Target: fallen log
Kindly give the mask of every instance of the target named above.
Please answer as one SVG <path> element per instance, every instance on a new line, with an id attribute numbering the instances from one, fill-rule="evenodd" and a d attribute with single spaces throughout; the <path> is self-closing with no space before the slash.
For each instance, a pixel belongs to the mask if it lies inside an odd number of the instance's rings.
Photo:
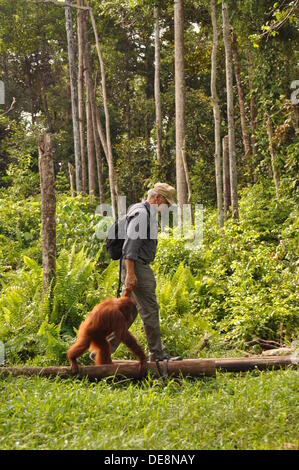
<path id="1" fill-rule="evenodd" d="M 255 369 L 260 370 L 264 370 L 285 368 L 292 365 L 296 365 L 296 361 L 290 356 L 274 356 L 268 357 L 262 356 L 264 357 L 257 357 L 235 358 L 227 358 L 215 359 L 216 370 L 219 370 L 227 372 L 237 372 L 254 370 Z"/>
<path id="2" fill-rule="evenodd" d="M 97 366 L 80 366 L 78 374 L 73 374 L 70 367 L 0 367 L 0 377 L 9 375 L 18 376 L 32 376 L 37 375 L 43 377 L 51 377 L 58 376 L 62 378 L 79 377 L 87 377 L 91 380 L 101 379 L 105 377 L 116 376 L 122 376 L 128 378 L 143 378 L 139 371 L 139 363 L 136 361 L 114 361 L 113 364 Z M 189 376 L 195 377 L 208 376 L 216 376 L 215 361 L 211 359 L 199 359 L 197 360 L 187 360 L 172 362 L 168 362 L 167 365 L 160 362 L 158 367 L 155 362 L 149 362 L 146 367 L 156 376 L 160 377 L 165 371 L 165 375 L 177 377 L 182 376 L 184 377 Z"/>

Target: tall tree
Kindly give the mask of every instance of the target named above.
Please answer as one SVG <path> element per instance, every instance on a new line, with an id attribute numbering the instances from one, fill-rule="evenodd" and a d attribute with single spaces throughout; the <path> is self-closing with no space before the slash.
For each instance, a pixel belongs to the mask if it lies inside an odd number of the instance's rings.
<path id="1" fill-rule="evenodd" d="M 220 123 L 220 113 L 219 102 L 217 92 L 217 57 L 218 35 L 217 23 L 216 6 L 215 0 L 211 0 L 210 5 L 213 30 L 213 42 L 211 62 L 212 69 L 211 70 L 211 94 L 213 103 L 213 107 L 215 127 L 215 163 L 216 185 L 217 196 L 218 218 L 220 228 L 222 228 L 224 224 L 223 209 L 223 201 L 221 165 L 221 146 Z"/>
<path id="2" fill-rule="evenodd" d="M 77 83 L 75 63 L 75 56 L 73 35 L 72 16 L 71 6 L 66 6 L 65 9 L 66 27 L 68 47 L 69 67 L 72 110 L 73 131 L 74 137 L 75 166 L 76 170 L 76 189 L 77 193 L 81 192 L 82 188 L 81 154 L 80 143 L 79 115 L 78 108 L 78 96 Z"/>
<path id="3" fill-rule="evenodd" d="M 49 292 L 48 288 L 51 288 L 51 280 L 55 277 L 56 269 L 56 202 L 55 187 L 54 164 L 54 160 L 52 146 L 52 138 L 51 134 L 42 134 L 39 138 L 38 145 L 39 157 L 38 161 L 40 176 L 41 198 L 41 204 L 42 226 L 41 230 L 42 240 L 42 253 L 43 275 L 43 293 Z"/>
<path id="4" fill-rule="evenodd" d="M 77 14 L 77 24 L 78 46 L 78 107 L 79 121 L 81 153 L 82 173 L 82 190 L 84 194 L 86 194 L 87 188 L 87 173 L 85 153 L 85 135 L 84 102 L 84 40 L 82 24 L 84 12 L 80 9 L 78 9 Z M 84 4 L 83 0 L 77 0 L 78 7 L 82 7 Z"/>
<path id="5" fill-rule="evenodd" d="M 88 166 L 88 181 L 89 193 L 92 198 L 96 193 L 97 184 L 96 181 L 96 163 L 94 141 L 94 136 L 92 114 L 92 110 L 93 84 L 91 72 L 90 45 L 88 35 L 88 15 L 83 11 L 83 19 L 82 23 L 84 42 L 84 73 L 86 92 L 86 113 L 87 135 L 87 144 Z"/>
<path id="6" fill-rule="evenodd" d="M 185 87 L 184 64 L 184 5 L 183 0 L 175 0 L 174 5 L 174 21 L 175 43 L 175 92 L 176 114 L 176 170 L 177 192 L 178 205 L 182 208 L 187 202 L 187 185 L 185 172 L 183 163 L 182 154 L 184 152 L 185 138 Z"/>
<path id="7" fill-rule="evenodd" d="M 222 143 L 223 153 L 223 189 L 224 207 L 224 211 L 225 215 L 227 215 L 229 208 L 231 204 L 231 200 L 230 179 L 229 158 L 228 140 L 228 136 L 226 135 L 223 139 L 223 145 Z"/>
<path id="8" fill-rule="evenodd" d="M 232 30 L 232 50 L 234 62 L 235 75 L 236 79 L 238 93 L 240 113 L 241 125 L 243 140 L 243 144 L 245 153 L 245 157 L 249 157 L 250 153 L 250 145 L 247 130 L 246 120 L 245 105 L 244 94 L 242 85 L 241 80 L 240 65 L 238 49 L 237 37 L 236 33 Z"/>
<path id="9" fill-rule="evenodd" d="M 117 203 L 116 199 L 117 193 L 117 186 L 115 180 L 114 167 L 112 147 L 111 139 L 110 120 L 110 116 L 108 104 L 108 97 L 107 92 L 106 79 L 105 68 L 98 36 L 97 28 L 95 20 L 92 9 L 89 10 L 96 43 L 96 48 L 100 65 L 102 90 L 106 125 L 106 138 L 108 157 L 108 165 L 109 179 L 111 199 L 112 208 L 113 212 L 113 216 L 116 217 L 117 211 Z"/>
<path id="10" fill-rule="evenodd" d="M 100 141 L 98 132 L 97 127 L 97 111 L 96 104 L 95 93 L 93 92 L 90 99 L 91 107 L 92 118 L 93 128 L 93 132 L 95 151 L 98 179 L 98 185 L 100 201 L 101 205 L 105 203 L 105 194 L 103 178 L 103 164 L 101 151 L 100 146 Z"/>
<path id="11" fill-rule="evenodd" d="M 271 163 L 272 171 L 274 182 L 276 193 L 276 197 L 278 200 L 279 196 L 279 181 L 280 179 L 279 174 L 277 168 L 276 156 L 275 154 L 273 142 L 273 130 L 271 118 L 268 112 L 266 116 L 267 120 L 267 130 L 269 142 L 269 148 L 271 159 Z"/>
<path id="12" fill-rule="evenodd" d="M 253 77 L 254 71 L 253 58 L 251 53 L 249 56 L 249 68 L 248 72 L 249 78 L 250 102 L 250 119 L 251 141 L 251 148 L 252 160 L 251 158 L 252 167 L 253 183 L 257 182 L 257 175 L 254 169 L 254 165 L 256 153 L 257 144 L 256 143 L 256 106 L 254 94 Z"/>
<path id="13" fill-rule="evenodd" d="M 233 85 L 233 69 L 232 56 L 231 37 L 230 33 L 231 29 L 230 24 L 228 7 L 226 2 L 222 1 L 223 31 L 226 62 L 226 81 L 227 103 L 228 126 L 229 146 L 230 179 L 231 191 L 232 215 L 234 219 L 238 219 L 238 204 L 237 181 L 236 149 L 235 142 L 234 108 Z"/>
<path id="14" fill-rule="evenodd" d="M 160 84 L 160 37 L 159 14 L 159 6 L 155 6 L 154 10 L 155 26 L 155 87 L 154 85 L 155 93 L 156 117 L 156 127 L 157 149 L 157 160 L 160 165 L 162 161 L 162 122 L 161 107 Z"/>

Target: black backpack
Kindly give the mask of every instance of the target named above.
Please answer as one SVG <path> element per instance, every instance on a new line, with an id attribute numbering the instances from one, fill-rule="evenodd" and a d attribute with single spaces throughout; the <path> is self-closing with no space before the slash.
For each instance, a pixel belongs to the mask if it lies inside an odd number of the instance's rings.
<path id="1" fill-rule="evenodd" d="M 114 223 L 110 228 L 107 235 L 106 242 L 106 247 L 109 255 L 112 260 L 117 260 L 121 259 L 122 255 L 122 250 L 124 243 L 126 235 L 126 228 L 127 216 L 123 216 Z M 150 212 L 147 206 L 143 203 L 141 203 L 146 209 L 150 218 Z M 149 222 L 148 227 L 149 229 Z"/>

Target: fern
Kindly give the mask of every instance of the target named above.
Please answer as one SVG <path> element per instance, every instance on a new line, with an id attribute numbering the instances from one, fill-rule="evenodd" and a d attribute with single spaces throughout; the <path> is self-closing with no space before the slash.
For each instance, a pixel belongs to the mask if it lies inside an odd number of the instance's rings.
<path id="1" fill-rule="evenodd" d="M 76 253 L 74 244 L 69 254 L 66 250 L 62 250 L 57 260 L 55 285 L 53 291 L 53 306 L 50 319 L 51 323 L 58 324 L 64 316 L 64 322 L 71 325 L 76 324 L 82 315 L 82 311 L 85 310 L 84 303 L 84 299 L 86 292 L 92 285 L 92 275 L 94 271 L 95 262 L 87 257 L 84 248 Z"/>
<path id="2" fill-rule="evenodd" d="M 190 307 L 190 293 L 195 287 L 195 280 L 189 268 L 184 267 L 184 263 L 180 263 L 177 270 L 171 279 L 163 283 L 159 282 L 160 287 L 158 291 L 158 299 L 162 314 L 164 312 L 182 315 L 188 312 Z"/>

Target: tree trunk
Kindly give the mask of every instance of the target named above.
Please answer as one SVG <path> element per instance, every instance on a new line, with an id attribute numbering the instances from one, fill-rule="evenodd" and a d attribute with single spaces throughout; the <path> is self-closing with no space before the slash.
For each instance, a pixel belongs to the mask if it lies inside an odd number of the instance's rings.
<path id="1" fill-rule="evenodd" d="M 46 118 L 47 122 L 47 132 L 52 133 L 54 133 L 54 129 L 52 121 L 49 110 L 47 98 L 45 88 L 44 82 L 45 82 L 43 75 L 41 78 L 41 89 L 40 87 L 41 97 L 42 101 Z"/>
<path id="2" fill-rule="evenodd" d="M 94 141 L 94 136 L 92 116 L 92 103 L 93 85 L 91 73 L 90 54 L 90 46 L 88 36 L 88 26 L 87 28 L 88 16 L 84 11 L 82 25 L 84 41 L 84 57 L 83 61 L 84 65 L 84 73 L 86 92 L 86 98 L 85 107 L 86 111 L 87 133 L 87 144 L 88 166 L 88 180 L 89 194 L 92 199 L 95 195 L 97 186 L 96 179 L 96 163 Z"/>
<path id="3" fill-rule="evenodd" d="M 103 179 L 103 165 L 101 152 L 100 145 L 100 141 L 98 132 L 97 127 L 97 112 L 95 98 L 94 90 L 92 90 L 92 95 L 90 100 L 92 117 L 93 131 L 94 142 L 96 158 L 97 167 L 98 181 L 99 194 L 100 200 L 100 204 L 105 204 L 105 193 Z"/>
<path id="4" fill-rule="evenodd" d="M 192 202 L 192 190 L 191 181 L 188 168 L 187 161 L 185 153 L 185 141 L 184 144 L 182 152 L 182 158 L 185 175 L 187 184 L 188 192 L 188 199 L 187 201 L 191 206 Z M 192 207 L 191 209 L 191 213 L 192 225 L 194 222 L 193 214 L 192 211 Z"/>
<path id="5" fill-rule="evenodd" d="M 251 134 L 251 146 L 252 160 L 251 158 L 252 167 L 253 183 L 257 183 L 257 175 L 254 167 L 256 152 L 256 111 L 255 99 L 253 93 L 253 72 L 254 74 L 253 60 L 251 55 L 249 55 L 249 82 L 250 96 L 251 94 L 250 101 L 250 112 Z"/>
<path id="6" fill-rule="evenodd" d="M 228 7 L 225 1 L 222 2 L 223 26 L 223 32 L 225 49 L 226 63 L 226 77 L 227 99 L 228 130 L 229 142 L 229 152 L 230 174 L 231 195 L 232 209 L 232 216 L 234 219 L 238 219 L 238 204 L 237 181 L 236 149 L 235 144 L 234 110 L 233 83 L 233 76 L 232 55 L 230 33 L 230 25 Z"/>
<path id="7" fill-rule="evenodd" d="M 92 119 L 92 112 L 91 107 L 90 94 L 87 89 L 86 96 L 86 107 L 87 129 L 87 140 L 88 162 L 88 172 L 89 190 L 89 194 L 92 200 L 96 194 L 97 183 L 96 182 L 96 159 L 95 152 L 94 133 Z"/>
<path id="8" fill-rule="evenodd" d="M 235 75 L 236 79 L 238 93 L 240 113 L 241 125 L 245 155 L 245 157 L 250 157 L 250 145 L 247 131 L 246 120 L 245 105 L 244 98 L 244 94 L 241 81 L 240 67 L 238 49 L 237 41 L 237 37 L 234 31 L 232 31 L 232 50 L 234 62 Z"/>
<path id="9" fill-rule="evenodd" d="M 229 157 L 228 139 L 228 135 L 223 138 L 223 188 L 224 208 L 224 212 L 226 216 L 228 214 L 229 208 L 231 204 L 231 199 L 230 178 Z"/>
<path id="10" fill-rule="evenodd" d="M 42 248 L 43 280 L 43 290 L 44 294 L 49 290 L 51 281 L 55 277 L 56 267 L 56 205 L 55 186 L 54 165 L 54 161 L 52 149 L 52 139 L 51 134 L 41 134 L 38 143 L 39 158 L 38 162 L 40 175 L 41 199 L 41 215 L 42 221 L 41 226 Z"/>
<path id="11" fill-rule="evenodd" d="M 178 205 L 182 208 L 187 202 L 187 186 L 182 157 L 182 152 L 184 151 L 185 133 L 185 88 L 184 65 L 184 9 L 183 0 L 175 0 L 174 5 L 174 20 L 175 42 L 175 91 L 176 113 L 176 172 Z"/>
<path id="12" fill-rule="evenodd" d="M 82 24 L 84 12 L 78 8 L 77 16 L 78 52 L 78 104 L 79 124 L 80 138 L 81 152 L 82 174 L 82 191 L 85 195 L 87 191 L 87 172 L 86 163 L 85 146 L 84 105 L 84 62 L 83 64 L 84 56 L 84 38 Z M 79 6 L 84 6 L 83 0 L 77 0 Z"/>
<path id="13" fill-rule="evenodd" d="M 76 173 L 76 187 L 77 193 L 81 192 L 82 188 L 81 181 L 82 176 L 81 165 L 80 132 L 79 125 L 78 102 L 78 95 L 76 74 L 75 65 L 75 57 L 73 36 L 72 23 L 72 16 L 71 7 L 65 7 L 66 27 L 68 47 L 69 68 L 72 109 L 73 130 L 74 140 L 75 163 Z"/>
<path id="14" fill-rule="evenodd" d="M 221 165 L 221 147 L 220 124 L 220 113 L 216 82 L 217 74 L 217 57 L 218 35 L 217 25 L 216 6 L 215 0 L 211 0 L 210 6 L 211 8 L 211 16 L 213 28 L 213 44 L 211 62 L 211 94 L 213 103 L 213 107 L 215 127 L 215 164 L 216 186 L 217 196 L 218 218 L 220 228 L 222 228 L 224 224 L 223 207 L 223 203 Z"/>
<path id="15" fill-rule="evenodd" d="M 159 8 L 158 6 L 154 8 L 155 28 L 155 87 L 154 85 L 155 93 L 156 117 L 156 127 L 157 149 L 157 161 L 160 166 L 162 159 L 162 120 L 161 107 L 160 84 L 160 38 L 159 15 Z"/>
<path id="16" fill-rule="evenodd" d="M 131 125 L 130 106 L 130 92 L 129 81 L 127 78 L 126 85 L 126 96 L 125 115 L 126 128 L 128 140 L 130 140 L 131 136 Z M 127 67 L 130 67 L 128 66 L 130 65 L 126 64 Z"/>
<path id="17" fill-rule="evenodd" d="M 69 162 L 68 164 L 69 176 L 70 181 L 71 197 L 73 197 L 75 196 L 74 185 L 74 169 L 73 165 Z"/>
<path id="18" fill-rule="evenodd" d="M 113 156 L 111 140 L 110 127 L 110 117 L 108 105 L 108 101 L 107 92 L 105 71 L 103 59 L 98 36 L 96 24 L 92 9 L 89 10 L 96 43 L 96 47 L 101 71 L 101 77 L 103 100 L 104 110 L 105 114 L 106 126 L 106 138 L 108 157 L 108 163 L 109 179 L 111 199 L 112 209 L 113 215 L 115 218 L 117 213 L 116 188 L 114 170 Z"/>
<path id="19" fill-rule="evenodd" d="M 276 167 L 276 158 L 274 150 L 273 141 L 273 130 L 272 125 L 271 118 L 269 114 L 266 115 L 267 119 L 267 130 L 269 142 L 269 149 L 271 157 L 271 161 L 272 171 L 275 187 L 276 193 L 276 197 L 278 200 L 279 196 L 279 178 L 280 180 L 279 174 Z"/>

